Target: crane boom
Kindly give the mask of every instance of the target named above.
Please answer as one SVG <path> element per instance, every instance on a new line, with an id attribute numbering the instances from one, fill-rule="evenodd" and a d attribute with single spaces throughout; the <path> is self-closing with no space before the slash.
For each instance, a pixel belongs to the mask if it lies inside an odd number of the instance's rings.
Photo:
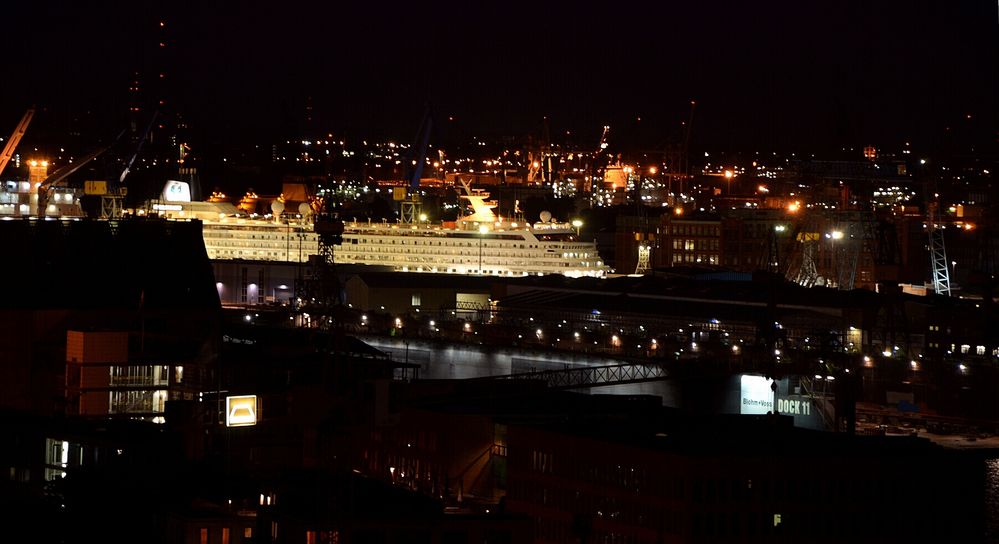
<path id="1" fill-rule="evenodd" d="M 7 164 L 12 157 L 16 148 L 27 129 L 32 119 L 35 112 L 34 108 L 29 108 L 25 113 L 17 127 L 5 146 L 0 157 L 0 173 L 2 173 Z"/>
<path id="2" fill-rule="evenodd" d="M 429 103 L 428 105 L 415 142 L 416 148 L 415 164 L 411 175 L 409 187 L 410 192 L 414 193 L 419 189 L 420 179 L 421 179 L 433 123 L 432 114 Z"/>
<path id="3" fill-rule="evenodd" d="M 125 179 L 130 172 L 130 170 L 141 150 L 145 141 L 147 140 L 155 122 L 158 114 L 158 110 L 154 110 L 152 116 L 142 137 L 139 141 L 135 151 L 131 157 L 122 173 L 120 174 L 119 183 L 124 183 Z"/>
<path id="4" fill-rule="evenodd" d="M 599 141 L 597 150 L 596 150 L 595 154 L 598 154 L 607 148 L 607 142 L 610 126 L 604 124 L 602 133 Z"/>
<path id="5" fill-rule="evenodd" d="M 38 197 L 37 206 L 37 213 L 40 218 L 45 216 L 48 199 L 48 190 L 102 154 L 113 145 L 114 145 L 124 132 L 123 130 L 111 144 L 95 150 L 75 162 L 66 165 L 50 175 L 38 185 L 37 190 Z"/>

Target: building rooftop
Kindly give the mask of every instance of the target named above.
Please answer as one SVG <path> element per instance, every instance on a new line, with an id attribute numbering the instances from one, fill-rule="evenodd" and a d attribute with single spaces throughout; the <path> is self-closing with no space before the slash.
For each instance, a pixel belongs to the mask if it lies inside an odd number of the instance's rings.
<path id="1" fill-rule="evenodd" d="M 11 287 L 0 303 L 0 307 L 43 309 L 126 309 L 219 308 L 219 300 L 214 284 L 212 271 L 203 243 L 200 222 L 170 222 L 148 219 L 109 221 L 84 220 L 74 221 L 20 219 L 0 221 L 0 237 L 5 241 L 3 265 L 0 269 L 0 280 Z"/>

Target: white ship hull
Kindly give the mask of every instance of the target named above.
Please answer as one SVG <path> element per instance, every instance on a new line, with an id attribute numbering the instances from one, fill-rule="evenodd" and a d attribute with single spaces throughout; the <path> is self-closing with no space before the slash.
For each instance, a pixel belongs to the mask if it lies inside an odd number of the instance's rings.
<path id="1" fill-rule="evenodd" d="M 346 223 L 342 245 L 334 249 L 334 262 L 344 264 L 369 264 L 390 267 L 398 271 L 517 276 L 559 274 L 572 277 L 603 277 L 609 270 L 600 258 L 593 243 L 565 240 L 543 240 L 531 229 L 492 230 L 486 233 L 421 224 L 415 225 Z M 211 260 L 235 259 L 286 262 L 307 262 L 310 255 L 318 254 L 318 237 L 311 229 L 259 220 L 233 220 L 224 222 L 205 222 L 203 229 L 206 249 Z"/>
<path id="2" fill-rule="evenodd" d="M 570 224 L 551 221 L 551 213 L 543 212 L 540 222 L 533 224 L 502 219 L 491 212 L 495 204 L 486 201 L 487 193 L 472 190 L 466 185 L 467 194 L 462 196 L 475 211 L 447 226 L 423 221 L 416 223 L 392 223 L 351 222 L 344 225 L 341 245 L 334 248 L 333 257 L 335 263 L 376 265 L 401 271 L 510 276 L 544 275 L 557 274 L 572 277 L 603 277 L 610 271 L 599 256 L 594 243 L 578 241 L 578 233 Z M 318 237 L 309 219 L 307 206 L 297 215 L 285 215 L 285 222 L 270 217 L 242 217 L 231 204 L 214 202 L 187 202 L 153 203 L 151 208 L 161 216 L 177 219 L 199 219 L 203 221 L 203 234 L 208 257 L 214 260 L 245 260 L 301 263 L 318 253 Z M 276 217 L 282 217 L 282 204 L 272 206 Z"/>

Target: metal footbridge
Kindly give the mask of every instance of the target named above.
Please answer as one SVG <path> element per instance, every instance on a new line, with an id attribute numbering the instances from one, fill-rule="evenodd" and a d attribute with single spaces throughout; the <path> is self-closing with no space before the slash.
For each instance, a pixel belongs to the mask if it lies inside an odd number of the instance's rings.
<path id="1" fill-rule="evenodd" d="M 561 369 L 546 369 L 506 375 L 491 376 L 484 378 L 476 378 L 483 380 L 527 380 L 542 381 L 551 389 L 571 389 L 639 383 L 664 380 L 670 377 L 664 362 L 635 362 L 601 366 L 574 367 Z"/>

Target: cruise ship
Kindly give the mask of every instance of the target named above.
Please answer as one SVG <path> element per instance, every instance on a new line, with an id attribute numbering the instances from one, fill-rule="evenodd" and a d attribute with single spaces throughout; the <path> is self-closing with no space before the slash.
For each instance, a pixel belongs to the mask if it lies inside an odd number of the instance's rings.
<path id="1" fill-rule="evenodd" d="M 569 223 L 554 221 L 549 212 L 542 212 L 537 223 L 501 217 L 494 213 L 495 203 L 487 200 L 490 194 L 466 187 L 466 193 L 460 197 L 472 207 L 472 213 L 453 222 L 436 223 L 425 221 L 402 223 L 346 221 L 342 245 L 334 250 L 335 263 L 379 265 L 401 271 L 516 276 L 561 274 L 570 277 L 603 277 L 611 271 L 597 252 L 595 243 L 581 241 L 575 227 Z M 295 214 L 286 211 L 282 202 L 274 201 L 271 214 L 264 216 L 246 216 L 230 203 L 162 200 L 150 203 L 149 212 L 173 219 L 202 219 L 205 244 L 209 258 L 216 260 L 236 259 L 287 262 L 303 262 L 318 252 L 318 238 L 312 227 L 310 209 L 304 203 Z"/>

